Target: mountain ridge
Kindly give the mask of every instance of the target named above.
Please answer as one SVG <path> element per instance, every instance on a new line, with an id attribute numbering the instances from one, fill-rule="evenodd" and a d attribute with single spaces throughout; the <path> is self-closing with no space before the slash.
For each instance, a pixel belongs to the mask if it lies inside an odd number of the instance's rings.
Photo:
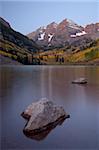
<path id="1" fill-rule="evenodd" d="M 58 48 L 66 46 L 67 42 L 71 44 L 73 44 L 76 38 L 76 42 L 78 39 L 78 37 L 82 39 L 81 35 L 82 36 L 88 39 L 92 38 L 91 39 L 93 40 L 99 38 L 99 23 L 95 23 L 89 24 L 84 27 L 77 24 L 73 21 L 69 19 L 65 19 L 58 24 L 54 22 L 53 22 L 49 24 L 45 27 L 43 28 L 41 27 L 37 29 L 38 30 L 32 32 L 28 34 L 27 33 L 27 37 L 33 40 L 40 46 L 46 50 L 55 48 L 57 47 Z"/>

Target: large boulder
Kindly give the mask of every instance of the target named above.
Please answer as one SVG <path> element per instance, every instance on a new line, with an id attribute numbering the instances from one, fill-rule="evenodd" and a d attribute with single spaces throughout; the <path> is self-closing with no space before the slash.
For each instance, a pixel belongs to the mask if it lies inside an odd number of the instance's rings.
<path id="1" fill-rule="evenodd" d="M 57 125 L 62 123 L 65 119 L 70 117 L 65 111 L 62 106 L 58 106 L 51 101 L 47 100 L 49 99 L 44 98 L 40 100 L 40 101 L 32 103 L 32 104 L 28 106 L 26 110 L 22 113 L 22 116 L 28 120 L 27 124 L 25 125 L 24 130 L 23 130 L 25 134 L 32 136 L 33 136 L 39 133 L 51 130 L 51 129 L 56 127 Z"/>

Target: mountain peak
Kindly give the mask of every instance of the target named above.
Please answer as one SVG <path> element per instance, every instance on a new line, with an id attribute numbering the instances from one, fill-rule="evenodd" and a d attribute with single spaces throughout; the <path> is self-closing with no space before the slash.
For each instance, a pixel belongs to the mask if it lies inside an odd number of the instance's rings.
<path id="1" fill-rule="evenodd" d="M 62 20 L 59 24 L 59 25 L 63 24 L 61 25 L 67 25 L 68 21 L 67 23 L 67 19 Z"/>
<path id="2" fill-rule="evenodd" d="M 61 24 L 68 24 L 66 23 L 71 24 L 76 24 L 70 19 L 66 18 L 59 23 Z"/>
<path id="3" fill-rule="evenodd" d="M 81 30 L 82 27 L 78 25 L 73 21 L 70 19 L 66 19 L 68 18 L 65 19 L 61 22 L 59 23 L 59 27 L 63 27 L 63 28 L 67 27 L 72 28 L 77 30 Z"/>
<path id="4" fill-rule="evenodd" d="M 50 23 L 48 26 L 47 24 L 47 28 L 53 28 L 51 27 L 56 28 L 57 28 L 57 25 L 59 25 L 55 22 Z"/>
<path id="5" fill-rule="evenodd" d="M 72 20 L 67 18 L 66 21 L 70 24 L 77 24 Z"/>

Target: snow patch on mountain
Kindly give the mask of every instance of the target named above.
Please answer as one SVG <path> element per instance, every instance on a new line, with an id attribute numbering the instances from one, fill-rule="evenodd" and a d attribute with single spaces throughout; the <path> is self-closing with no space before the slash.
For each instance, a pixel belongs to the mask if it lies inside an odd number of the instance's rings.
<path id="1" fill-rule="evenodd" d="M 70 19 L 66 19 L 68 23 L 73 24 L 75 24 L 75 22 Z"/>
<path id="2" fill-rule="evenodd" d="M 48 34 L 49 40 L 48 38 L 48 42 L 50 42 L 53 36 L 52 34 Z"/>
<path id="3" fill-rule="evenodd" d="M 77 33 L 73 35 L 70 35 L 70 37 L 74 37 L 72 38 L 79 36 L 81 36 L 86 34 L 88 34 L 84 31 Z"/>
<path id="4" fill-rule="evenodd" d="M 41 30 L 46 29 L 46 26 L 42 26 L 41 29 Z"/>
<path id="5" fill-rule="evenodd" d="M 58 23 L 57 25 L 57 23 L 53 23 L 53 27 L 56 28 L 57 28 Z"/>
<path id="6" fill-rule="evenodd" d="M 79 30 L 81 29 L 77 26 L 69 25 L 69 27 L 75 29 Z"/>
<path id="7" fill-rule="evenodd" d="M 43 30 L 40 30 L 39 33 L 43 33 Z"/>
<path id="8" fill-rule="evenodd" d="M 80 29 L 78 25 L 76 23 L 69 19 L 67 19 L 68 24 L 70 28 L 76 29 Z"/>
<path id="9" fill-rule="evenodd" d="M 39 38 L 37 39 L 40 40 L 44 40 L 45 32 L 43 33 L 41 33 Z"/>
<path id="10" fill-rule="evenodd" d="M 46 29 L 46 28 L 47 27 L 44 26 L 40 27 L 38 31 L 39 33 L 43 33 Z"/>
<path id="11" fill-rule="evenodd" d="M 51 43 L 49 43 L 48 46 L 49 48 L 51 45 Z"/>

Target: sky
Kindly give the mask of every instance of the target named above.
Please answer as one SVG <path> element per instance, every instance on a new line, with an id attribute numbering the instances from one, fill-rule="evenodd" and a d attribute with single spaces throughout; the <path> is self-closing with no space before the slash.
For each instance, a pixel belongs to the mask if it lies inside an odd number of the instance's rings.
<path id="1" fill-rule="evenodd" d="M 78 24 L 84 26 L 87 24 L 99 22 L 99 0 L 52 0 L 20 0 L 22 1 L 16 0 L 0 0 L 0 16 L 4 18 L 7 22 L 8 21 L 13 29 L 20 32 L 24 34 L 27 34 L 34 31 L 41 26 L 45 26 L 50 23 L 54 21 L 57 23 L 61 22 L 63 19 L 67 18 L 72 20 Z"/>

